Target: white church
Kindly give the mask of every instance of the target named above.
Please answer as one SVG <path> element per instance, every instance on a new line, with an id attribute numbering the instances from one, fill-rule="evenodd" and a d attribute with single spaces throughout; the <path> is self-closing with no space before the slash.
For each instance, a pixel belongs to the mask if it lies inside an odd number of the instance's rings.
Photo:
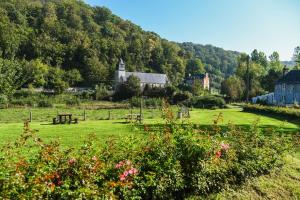
<path id="1" fill-rule="evenodd" d="M 132 75 L 140 79 L 141 87 L 142 88 L 143 88 L 147 85 L 149 85 L 151 87 L 165 87 L 168 83 L 168 78 L 166 74 L 151 73 L 133 72 L 127 72 L 125 68 L 125 64 L 122 59 L 120 61 L 118 70 L 116 71 L 115 80 L 115 86 L 117 86 L 125 82 L 126 82 L 127 78 Z"/>

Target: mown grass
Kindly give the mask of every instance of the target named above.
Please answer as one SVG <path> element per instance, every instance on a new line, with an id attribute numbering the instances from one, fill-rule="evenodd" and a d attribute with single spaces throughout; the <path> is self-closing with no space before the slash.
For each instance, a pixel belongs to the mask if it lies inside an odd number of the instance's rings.
<path id="1" fill-rule="evenodd" d="M 95 134 L 100 143 L 110 138 L 122 138 L 122 136 L 132 135 L 137 136 L 142 135 L 138 128 L 129 124 L 125 124 L 123 117 L 130 112 L 130 110 L 124 109 L 119 109 L 111 110 L 112 115 L 119 119 L 109 120 L 104 120 L 108 118 L 108 110 L 104 109 L 100 110 L 86 110 L 87 117 L 87 121 L 82 121 L 83 117 L 83 110 L 80 109 L 70 108 L 71 109 L 59 110 L 59 113 L 71 113 L 79 117 L 79 124 L 63 125 L 51 125 L 52 118 L 55 117 L 58 111 L 54 109 L 32 109 L 33 121 L 31 124 L 31 128 L 38 131 L 41 138 L 47 141 L 52 140 L 56 140 L 60 141 L 63 147 L 70 147 L 79 146 L 86 139 L 89 134 Z M 290 131 L 294 132 L 299 130 L 298 124 L 295 122 L 287 122 L 267 116 L 262 116 L 255 114 L 242 112 L 241 109 L 233 109 L 205 110 L 197 109 L 191 110 L 191 118 L 187 120 L 192 123 L 199 124 L 203 126 L 210 126 L 215 118 L 222 112 L 222 121 L 219 123 L 224 126 L 230 123 L 248 128 L 256 121 L 259 120 L 259 126 L 263 128 L 273 128 L 280 129 L 283 131 Z M 0 112 L 0 145 L 13 141 L 22 133 L 23 123 L 29 112 L 25 109 L 2 109 Z M 149 124 L 163 124 L 160 109 L 145 109 L 144 114 L 145 118 L 144 123 Z M 139 109 L 134 109 L 133 112 L 138 113 Z M 172 109 L 176 111 L 176 106 Z M 178 120 L 179 124 L 182 120 Z"/>

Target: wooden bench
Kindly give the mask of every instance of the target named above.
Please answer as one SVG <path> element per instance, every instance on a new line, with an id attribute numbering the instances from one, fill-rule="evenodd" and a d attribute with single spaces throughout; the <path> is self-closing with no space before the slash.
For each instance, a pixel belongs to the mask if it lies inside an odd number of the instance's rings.
<path id="1" fill-rule="evenodd" d="M 72 114 L 58 114 L 56 118 L 53 118 L 53 124 L 67 124 L 65 123 L 71 124 L 72 122 L 76 124 L 78 123 L 78 118 L 76 118 L 72 119 Z"/>
<path id="2" fill-rule="evenodd" d="M 125 117 L 126 123 L 139 122 L 141 123 L 143 121 L 143 117 L 139 114 L 129 114 L 125 115 Z"/>

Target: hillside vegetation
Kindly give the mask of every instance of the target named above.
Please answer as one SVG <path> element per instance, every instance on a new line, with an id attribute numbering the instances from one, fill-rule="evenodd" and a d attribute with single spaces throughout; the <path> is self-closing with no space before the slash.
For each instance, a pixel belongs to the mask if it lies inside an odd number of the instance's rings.
<path id="1" fill-rule="evenodd" d="M 140 27 L 113 14 L 109 9 L 102 7 L 92 7 L 80 0 L 33 0 L 29 1 L 17 0 L 0 1 L 0 70 L 4 77 L 1 81 L 13 89 L 29 85 L 36 87 L 43 87 L 51 89 L 62 90 L 69 86 L 93 86 L 101 83 L 108 86 L 113 84 L 113 75 L 120 58 L 126 61 L 128 71 L 136 71 L 166 73 L 171 81 L 175 85 L 179 84 L 185 76 L 186 72 L 190 72 L 194 62 L 200 70 L 192 72 L 204 72 L 203 67 L 208 72 L 213 74 L 215 87 L 219 87 L 223 77 L 233 72 L 236 67 L 237 52 L 228 51 L 208 45 L 207 46 L 195 45 L 191 43 L 180 44 L 163 39 L 155 33 L 145 31 Z M 5 87 L 0 87 L 0 92 L 9 95 Z"/>

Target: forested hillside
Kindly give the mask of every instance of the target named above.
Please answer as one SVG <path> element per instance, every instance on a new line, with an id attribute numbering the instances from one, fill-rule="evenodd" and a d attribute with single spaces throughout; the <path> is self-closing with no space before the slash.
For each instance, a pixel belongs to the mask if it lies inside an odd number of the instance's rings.
<path id="1" fill-rule="evenodd" d="M 228 76 L 233 74 L 238 64 L 238 58 L 240 54 L 239 52 L 233 51 L 225 51 L 224 49 L 212 46 L 213 45 L 205 45 L 189 43 L 184 43 L 179 45 L 183 48 L 185 52 L 191 53 L 189 54 L 192 55 L 192 58 L 199 58 L 204 64 L 205 71 L 209 73 L 212 80 L 211 86 L 215 88 L 220 88 L 220 82 L 221 84 L 223 78 L 228 77 Z"/>
<path id="2" fill-rule="evenodd" d="M 166 73 L 174 85 L 181 82 L 194 59 L 200 59 L 206 71 L 212 74 L 215 87 L 219 87 L 223 77 L 232 74 L 237 65 L 237 52 L 228 51 L 208 45 L 206 46 L 189 43 L 180 44 L 162 39 L 159 35 L 152 32 L 146 32 L 138 26 L 115 15 L 109 9 L 102 7 L 92 7 L 80 0 L 6 0 L 0 2 L 0 64 L 1 80 L 0 93 L 4 93 L 8 85 L 15 88 L 30 84 L 36 87 L 54 88 L 58 90 L 74 85 L 91 86 L 101 83 L 108 85 L 112 84 L 114 72 L 119 59 L 123 58 L 129 71 L 138 71 Z"/>

